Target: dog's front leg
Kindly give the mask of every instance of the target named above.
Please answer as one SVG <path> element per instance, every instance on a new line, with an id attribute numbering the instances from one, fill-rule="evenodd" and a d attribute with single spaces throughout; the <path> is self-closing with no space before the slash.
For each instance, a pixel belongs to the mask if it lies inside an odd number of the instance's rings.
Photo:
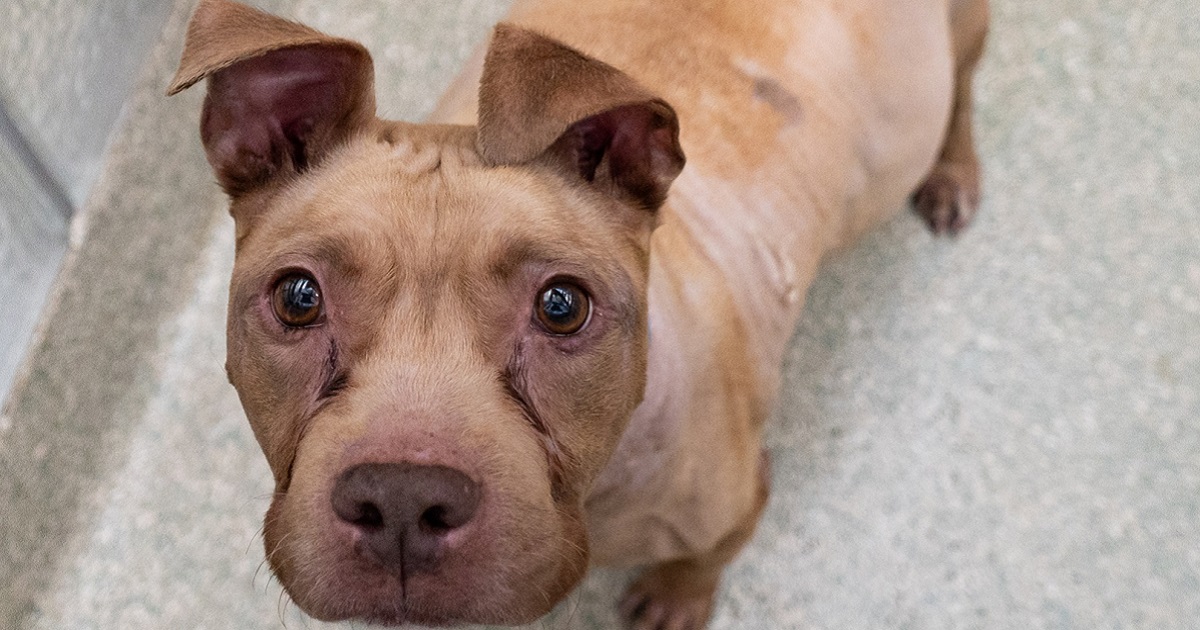
<path id="1" fill-rule="evenodd" d="M 954 0 L 950 9 L 951 44 L 955 67 L 954 103 L 940 156 L 926 179 L 912 196 L 915 211 L 924 218 L 935 233 L 957 233 L 969 223 L 977 210 L 980 199 L 980 167 L 972 132 L 973 114 L 972 82 L 976 66 L 983 52 L 989 23 L 989 8 L 987 0 Z"/>
<path id="2" fill-rule="evenodd" d="M 700 555 L 660 563 L 648 567 L 628 589 L 620 604 L 620 611 L 632 630 L 699 630 L 704 629 L 711 614 L 721 573 L 751 538 L 767 502 L 770 485 L 770 470 L 768 454 L 764 449 L 760 457 L 757 496 L 752 509 L 714 548 Z"/>

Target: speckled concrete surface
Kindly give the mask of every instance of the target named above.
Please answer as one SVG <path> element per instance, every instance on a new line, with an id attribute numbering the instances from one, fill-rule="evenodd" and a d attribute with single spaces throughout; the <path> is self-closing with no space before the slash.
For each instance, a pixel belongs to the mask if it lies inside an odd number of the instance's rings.
<path id="1" fill-rule="evenodd" d="M 725 629 L 796 628 L 1192 628 L 1200 617 L 1200 148 L 1200 16 L 1187 0 L 1135 4 L 1093 0 L 1052 3 L 1016 0 L 994 5 L 994 34 L 978 81 L 980 147 L 986 170 L 987 198 L 977 224 L 957 241 L 934 241 L 912 217 L 901 217 L 831 262 L 810 292 L 809 307 L 789 354 L 784 395 L 770 437 L 776 489 L 759 533 L 728 574 L 712 627 Z M 258 529 L 270 478 L 221 372 L 223 301 L 232 235 L 193 138 L 197 94 L 166 102 L 156 96 L 169 75 L 174 42 L 153 61 L 133 118 L 143 126 L 122 135 L 92 209 L 87 240 L 76 254 L 30 378 L 0 425 L 0 628 L 320 627 L 287 605 L 262 569 Z M 333 12 L 316 1 L 280 2 L 273 7 L 367 42 L 376 55 L 388 115 L 419 118 L 500 8 L 489 2 L 352 3 Z M 534 628 L 612 628 L 611 605 L 627 575 L 600 570 L 558 612 Z"/>

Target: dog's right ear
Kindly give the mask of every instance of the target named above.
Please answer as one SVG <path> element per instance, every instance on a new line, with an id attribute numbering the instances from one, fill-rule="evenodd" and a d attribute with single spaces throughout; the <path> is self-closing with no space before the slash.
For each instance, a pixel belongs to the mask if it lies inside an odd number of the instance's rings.
<path id="1" fill-rule="evenodd" d="M 171 96 L 208 77 L 208 91 L 201 120 L 201 135 L 208 159 L 224 189 L 233 197 L 249 192 L 283 176 L 302 172 L 375 118 L 375 108 L 372 60 L 367 50 L 357 42 L 327 36 L 317 31 L 228 0 L 201 0 L 189 24 L 180 66 L 167 92 Z"/>

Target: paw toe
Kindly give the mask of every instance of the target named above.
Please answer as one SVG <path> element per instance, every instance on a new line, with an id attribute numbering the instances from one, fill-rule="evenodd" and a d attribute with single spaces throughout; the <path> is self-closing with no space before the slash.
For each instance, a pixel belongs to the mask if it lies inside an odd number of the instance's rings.
<path id="1" fill-rule="evenodd" d="M 655 588 L 662 585 L 634 584 L 620 603 L 620 611 L 630 630 L 703 630 L 709 617 L 713 601 L 713 593 L 686 593 L 672 592 L 668 589 Z"/>

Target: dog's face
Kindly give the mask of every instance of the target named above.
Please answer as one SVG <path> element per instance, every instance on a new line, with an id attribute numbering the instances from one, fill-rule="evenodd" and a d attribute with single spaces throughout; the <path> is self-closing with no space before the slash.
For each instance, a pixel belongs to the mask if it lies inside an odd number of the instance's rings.
<path id="1" fill-rule="evenodd" d="M 484 67 L 478 128 L 390 123 L 375 118 L 370 56 L 360 47 L 225 1 L 205 0 L 194 18 L 174 91 L 210 77 L 201 130 L 210 162 L 231 199 L 238 236 L 228 315 L 228 372 L 274 474 L 277 489 L 263 528 L 268 562 L 299 607 L 321 619 L 357 618 L 386 623 L 524 622 L 544 614 L 579 581 L 589 562 L 581 502 L 614 448 L 645 387 L 648 242 L 657 209 L 683 163 L 673 111 L 619 72 L 538 35 L 508 26 L 497 29 Z"/>

